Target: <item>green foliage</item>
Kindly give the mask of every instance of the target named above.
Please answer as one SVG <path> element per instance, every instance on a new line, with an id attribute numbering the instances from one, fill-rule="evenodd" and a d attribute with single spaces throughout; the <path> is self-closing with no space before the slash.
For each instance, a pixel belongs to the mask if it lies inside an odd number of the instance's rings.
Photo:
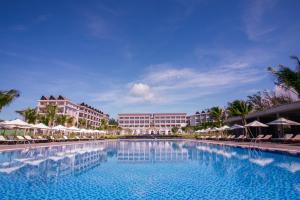
<path id="1" fill-rule="evenodd" d="M 250 103 L 246 101 L 240 100 L 236 100 L 234 101 L 228 104 L 228 105 L 227 109 L 229 113 L 230 116 L 237 116 L 244 117 L 252 111 L 253 109 Z"/>
<path id="2" fill-rule="evenodd" d="M 66 124 L 67 120 L 67 116 L 65 115 L 57 115 L 55 118 L 55 123 L 58 125 L 63 125 L 64 126 Z"/>
<path id="3" fill-rule="evenodd" d="M 171 131 L 174 135 L 175 134 L 178 132 L 179 128 L 177 127 L 172 127 Z"/>
<path id="4" fill-rule="evenodd" d="M 55 105 L 47 105 L 46 108 L 46 117 L 48 120 L 48 125 L 49 127 L 53 126 L 56 118 L 57 112 L 57 106 Z"/>
<path id="5" fill-rule="evenodd" d="M 36 108 L 27 108 L 27 109 L 20 111 L 16 111 L 16 112 L 24 117 L 25 121 L 29 123 L 34 124 L 36 123 L 39 117 L 38 113 L 37 112 Z"/>
<path id="6" fill-rule="evenodd" d="M 118 122 L 113 118 L 109 119 L 109 120 L 108 124 L 114 126 L 118 126 Z"/>
<path id="7" fill-rule="evenodd" d="M 107 130 L 109 126 L 107 120 L 103 119 L 102 120 L 101 118 L 100 123 L 99 129 L 102 130 Z"/>
<path id="8" fill-rule="evenodd" d="M 86 127 L 87 121 L 84 119 L 80 118 L 78 121 L 80 129 L 81 128 L 82 128 Z"/>
<path id="9" fill-rule="evenodd" d="M 2 108 L 9 105 L 14 99 L 20 96 L 20 95 L 19 91 L 12 89 L 11 90 L 5 91 L 0 91 L 0 113 L 2 109 Z"/>
<path id="10" fill-rule="evenodd" d="M 215 107 L 210 108 L 210 115 L 213 120 L 214 118 L 214 122 L 215 121 L 217 126 L 220 127 L 222 126 L 224 118 L 225 118 L 225 113 L 224 109 L 221 108 L 217 106 Z"/>
<path id="11" fill-rule="evenodd" d="M 297 65 L 295 70 L 283 65 L 279 65 L 277 70 L 272 67 L 269 67 L 268 69 L 276 78 L 275 84 L 282 86 L 286 86 L 286 90 L 287 89 L 293 88 L 297 93 L 300 98 L 300 61 L 298 57 L 296 56 L 291 56 L 291 60 L 292 59 L 296 60 Z"/>

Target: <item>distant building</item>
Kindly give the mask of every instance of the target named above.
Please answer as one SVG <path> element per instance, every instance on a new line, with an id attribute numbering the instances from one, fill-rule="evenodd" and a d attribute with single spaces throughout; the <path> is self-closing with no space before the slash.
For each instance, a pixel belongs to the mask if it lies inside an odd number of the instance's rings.
<path id="1" fill-rule="evenodd" d="M 120 127 L 130 129 L 136 134 L 166 134 L 170 133 L 171 129 L 174 127 L 182 127 L 186 126 L 187 122 L 186 113 L 121 113 L 123 114 L 118 114 L 118 122 Z"/>
<path id="2" fill-rule="evenodd" d="M 191 126 L 195 126 L 203 124 L 201 123 L 212 122 L 212 120 L 210 116 L 210 113 L 207 111 L 203 111 L 201 112 L 197 112 L 193 115 L 188 116 L 188 124 Z"/>
<path id="3" fill-rule="evenodd" d="M 86 120 L 86 126 L 89 127 L 99 127 L 101 118 L 102 119 L 106 119 L 107 120 L 109 119 L 109 115 L 84 103 L 78 104 L 77 104 L 66 98 L 60 95 L 57 97 L 52 96 L 48 96 L 50 97 L 42 96 L 38 102 L 37 109 L 38 113 L 42 115 L 46 113 L 46 106 L 49 105 L 56 105 L 58 109 L 57 110 L 57 114 L 60 115 L 65 115 L 71 117 L 73 117 L 75 122 L 78 123 L 79 119 L 83 119 Z"/>

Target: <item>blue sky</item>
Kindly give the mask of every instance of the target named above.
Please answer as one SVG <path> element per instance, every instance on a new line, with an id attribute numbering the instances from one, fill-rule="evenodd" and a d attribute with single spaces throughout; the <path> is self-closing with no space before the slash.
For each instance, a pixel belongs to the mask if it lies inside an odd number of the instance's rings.
<path id="1" fill-rule="evenodd" d="M 180 0 L 82 1 L 0 1 L 0 67 L 2 75 L 0 80 L 1 90 L 15 88 L 21 91 L 21 97 L 0 112 L 0 118 L 7 119 L 16 118 L 15 110 L 35 106 L 41 95 L 63 95 L 78 103 L 83 101 L 108 113 L 114 117 L 121 112 L 185 112 L 190 113 L 217 105 L 224 106 L 231 100 L 244 98 L 255 91 L 274 88 L 273 79 L 265 68 L 279 64 L 295 66 L 289 55 L 300 55 L 300 11 L 300 0 L 254 0 L 244 1 Z"/>

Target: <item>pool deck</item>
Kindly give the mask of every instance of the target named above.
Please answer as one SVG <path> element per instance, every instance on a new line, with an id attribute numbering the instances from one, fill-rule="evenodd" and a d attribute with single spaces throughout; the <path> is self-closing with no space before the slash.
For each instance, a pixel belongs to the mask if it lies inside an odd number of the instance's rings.
<path id="1" fill-rule="evenodd" d="M 242 142 L 230 141 L 222 141 L 208 140 L 204 140 L 186 139 L 186 140 L 200 142 L 198 143 L 214 144 L 230 146 L 234 147 L 247 148 L 251 148 L 274 152 L 285 153 L 300 156 L 300 144 L 291 144 L 271 143 L 267 142 L 261 143 Z M 57 146 L 75 144 L 81 144 L 94 142 L 113 141 L 120 141 L 119 139 L 115 140 L 116 139 L 110 139 L 106 140 L 83 141 L 61 142 L 42 143 L 26 144 L 14 144 L 12 145 L 0 144 L 0 151 L 8 151 L 12 150 L 33 148 L 44 147 Z M 146 140 L 144 139 L 129 139 L 133 141 L 138 140 Z M 185 139 L 174 139 L 177 140 L 183 140 Z M 175 140 L 173 139 L 167 139 L 170 140 Z"/>

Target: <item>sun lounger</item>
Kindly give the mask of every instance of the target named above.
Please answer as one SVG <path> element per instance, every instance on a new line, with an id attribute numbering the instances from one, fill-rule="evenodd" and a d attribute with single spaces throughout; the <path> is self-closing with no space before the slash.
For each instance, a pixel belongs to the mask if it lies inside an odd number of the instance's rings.
<path id="1" fill-rule="evenodd" d="M 41 137 L 43 136 L 38 136 L 37 139 L 39 139 L 40 142 L 48 142 L 48 139 Z"/>
<path id="2" fill-rule="evenodd" d="M 256 141 L 268 141 L 272 139 L 272 135 L 265 135 L 264 137 L 256 139 L 258 140 Z"/>
<path id="3" fill-rule="evenodd" d="M 27 140 L 22 136 L 16 136 L 18 143 L 25 143 L 29 141 Z"/>
<path id="4" fill-rule="evenodd" d="M 282 138 L 275 138 L 271 140 L 274 142 L 288 142 L 292 140 L 293 136 L 293 134 L 287 134 Z"/>
<path id="5" fill-rule="evenodd" d="M 300 142 L 300 134 L 298 134 L 290 140 L 293 142 L 298 142 L 296 143 Z"/>
<path id="6" fill-rule="evenodd" d="M 240 135 L 240 136 L 234 139 L 234 140 L 239 141 L 244 139 L 246 137 L 244 135 Z"/>
<path id="7" fill-rule="evenodd" d="M 25 135 L 24 137 L 27 141 L 34 142 L 38 142 L 39 140 L 38 139 L 34 139 L 30 136 L 29 135 Z"/>
<path id="8" fill-rule="evenodd" d="M 6 139 L 4 136 L 0 135 L 0 144 L 13 144 L 17 142 L 18 141 L 14 140 Z"/>

